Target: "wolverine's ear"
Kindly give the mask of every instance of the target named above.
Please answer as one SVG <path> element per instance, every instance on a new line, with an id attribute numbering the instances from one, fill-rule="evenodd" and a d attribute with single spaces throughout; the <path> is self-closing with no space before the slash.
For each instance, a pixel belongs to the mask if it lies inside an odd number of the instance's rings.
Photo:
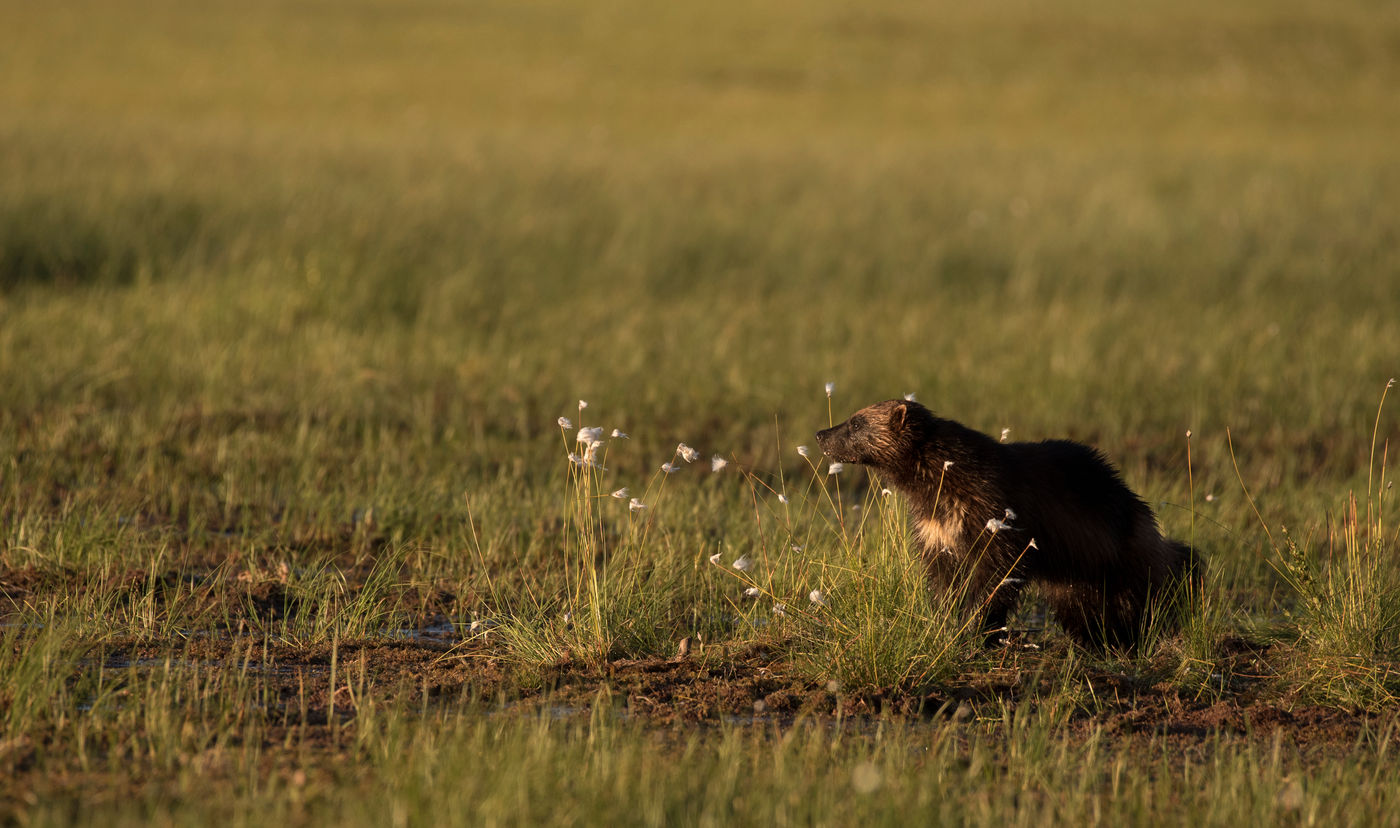
<path id="1" fill-rule="evenodd" d="M 887 421 L 890 432 L 897 432 L 903 428 L 905 422 L 907 410 L 907 405 L 903 403 L 899 403 L 891 412 Z"/>

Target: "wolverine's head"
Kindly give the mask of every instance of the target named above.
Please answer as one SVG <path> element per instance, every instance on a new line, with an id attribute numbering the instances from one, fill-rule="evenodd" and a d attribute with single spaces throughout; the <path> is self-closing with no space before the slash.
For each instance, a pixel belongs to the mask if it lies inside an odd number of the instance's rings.
<path id="1" fill-rule="evenodd" d="M 891 468 L 903 465 L 923 441 L 934 419 L 928 409 L 916 402 L 903 400 L 887 400 L 862 409 L 854 414 L 845 422 L 817 433 L 817 441 L 824 454 L 837 462 L 862 464 L 878 468 Z"/>

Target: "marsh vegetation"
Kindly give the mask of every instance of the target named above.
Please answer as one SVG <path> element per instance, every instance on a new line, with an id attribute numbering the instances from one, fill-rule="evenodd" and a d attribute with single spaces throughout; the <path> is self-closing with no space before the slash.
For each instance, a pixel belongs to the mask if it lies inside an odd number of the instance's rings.
<path id="1" fill-rule="evenodd" d="M 1400 788 L 1392 771 L 1400 677 L 1400 554 L 1391 477 L 1400 335 L 1400 17 L 1364 2 L 871 4 L 387 3 L 79 3 L 0 3 L 0 818 L 21 824 L 116 823 L 745 823 L 1370 822 L 1392 821 Z M 928 601 L 908 551 L 900 503 L 861 468 L 830 469 L 797 447 L 865 403 L 906 394 L 967 425 L 1022 441 L 1062 436 L 1101 446 L 1173 534 L 1203 549 L 1208 572 L 1188 627 L 1131 655 L 1079 652 L 1028 602 L 1013 647 L 987 650 Z"/>

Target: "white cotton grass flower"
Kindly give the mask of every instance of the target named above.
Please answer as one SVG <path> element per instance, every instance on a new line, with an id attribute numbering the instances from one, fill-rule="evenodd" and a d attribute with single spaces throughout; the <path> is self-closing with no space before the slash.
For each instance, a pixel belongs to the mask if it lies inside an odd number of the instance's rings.
<path id="1" fill-rule="evenodd" d="M 786 603 L 776 603 L 772 609 L 773 615 L 782 617 L 786 615 Z"/>
<path id="2" fill-rule="evenodd" d="M 576 442 L 590 446 L 601 444 L 604 442 L 602 438 L 604 429 L 601 427 L 581 427 L 576 436 Z"/>
<path id="3" fill-rule="evenodd" d="M 809 447 L 805 445 L 797 445 L 797 451 L 799 455 L 805 458 L 810 457 L 809 451 Z"/>
<path id="4" fill-rule="evenodd" d="M 830 476 L 840 474 L 844 468 L 844 464 L 839 462 L 831 462 L 828 467 L 827 474 Z"/>
<path id="5" fill-rule="evenodd" d="M 1012 529 L 1010 524 L 992 517 L 986 524 L 986 529 L 994 534 L 1000 531 Z"/>
<path id="6" fill-rule="evenodd" d="M 633 512 L 642 511 L 648 507 L 639 499 L 634 497 L 629 500 L 629 510 Z"/>
<path id="7" fill-rule="evenodd" d="M 830 381 L 825 383 L 825 392 L 827 397 L 830 398 L 832 397 L 835 389 L 835 383 Z"/>
<path id="8" fill-rule="evenodd" d="M 569 418 L 561 416 L 557 419 L 557 423 L 560 428 L 564 430 L 569 430 L 573 428 L 572 422 Z"/>
<path id="9" fill-rule="evenodd" d="M 682 442 L 678 446 L 676 450 L 680 457 L 688 463 L 693 462 L 700 457 L 700 453 L 695 449 Z"/>
<path id="10" fill-rule="evenodd" d="M 582 456 L 572 452 L 568 454 L 568 459 L 570 463 L 578 466 L 596 469 L 602 471 L 606 471 L 606 467 L 602 466 L 598 461 L 596 457 L 597 450 L 601 443 L 594 443 L 587 446 L 585 452 Z"/>
<path id="11" fill-rule="evenodd" d="M 1038 549 L 1039 548 L 1034 538 L 1031 538 L 1028 544 L 1028 548 Z"/>
<path id="12" fill-rule="evenodd" d="M 887 488 L 882 488 L 880 492 L 881 496 L 886 498 L 891 497 L 893 493 L 891 489 Z"/>
<path id="13" fill-rule="evenodd" d="M 630 439 L 630 435 L 621 431 L 620 429 L 614 428 L 611 432 L 610 436 L 616 439 Z"/>
<path id="14" fill-rule="evenodd" d="M 733 562 L 732 567 L 742 572 L 746 572 L 753 568 L 753 562 L 747 554 L 743 554 L 737 560 Z"/>
<path id="15" fill-rule="evenodd" d="M 791 544 L 790 547 L 791 551 L 795 553 L 801 553 L 804 547 L 800 545 L 796 544 Z"/>
<path id="16" fill-rule="evenodd" d="M 628 499 L 630 495 L 630 491 L 626 486 L 611 493 L 611 497 L 624 500 Z"/>
<path id="17" fill-rule="evenodd" d="M 954 461 L 950 460 L 946 460 L 943 464 L 943 469 L 945 472 L 949 469 L 954 465 Z"/>
<path id="18" fill-rule="evenodd" d="M 719 565 L 723 554 L 718 552 L 709 557 L 710 564 Z"/>
<path id="19" fill-rule="evenodd" d="M 825 607 L 827 604 L 825 597 L 822 591 L 813 589 L 809 594 L 809 601 L 816 606 Z"/>
<path id="20" fill-rule="evenodd" d="M 748 598 L 758 598 L 761 594 L 761 590 L 756 587 L 750 587 L 744 590 L 744 596 Z"/>
<path id="21" fill-rule="evenodd" d="M 1008 441 L 1010 434 L 1010 428 L 1003 428 L 1001 431 L 1000 442 L 1004 443 Z"/>
<path id="22" fill-rule="evenodd" d="M 664 473 L 670 474 L 674 473 L 681 468 L 677 465 L 669 461 L 662 464 L 660 468 Z"/>
<path id="23" fill-rule="evenodd" d="M 580 410 L 585 409 L 589 406 L 587 401 L 580 399 L 578 402 L 578 407 Z"/>
<path id="24" fill-rule="evenodd" d="M 903 399 L 906 401 L 912 402 L 916 401 L 916 396 L 914 392 L 911 392 L 904 394 Z"/>
<path id="25" fill-rule="evenodd" d="M 1017 515 L 1012 509 L 1008 508 L 1004 510 L 1004 519 L 1008 522 L 1013 521 L 1017 519 Z"/>
<path id="26" fill-rule="evenodd" d="M 778 493 L 778 501 L 782 504 L 786 505 L 790 502 L 788 497 L 782 493 Z"/>
<path id="27" fill-rule="evenodd" d="M 714 455 L 711 460 L 711 472 L 721 472 L 728 464 L 728 460 L 719 455 Z"/>

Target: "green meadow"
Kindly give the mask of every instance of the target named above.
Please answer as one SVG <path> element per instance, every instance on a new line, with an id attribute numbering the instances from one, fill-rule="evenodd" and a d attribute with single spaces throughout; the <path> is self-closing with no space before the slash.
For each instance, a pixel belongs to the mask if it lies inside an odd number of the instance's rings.
<path id="1" fill-rule="evenodd" d="M 1400 668 L 1400 553 L 1393 478 L 1400 343 L 1400 10 L 1380 2 L 913 3 L 378 0 L 211 3 L 0 2 L 0 820 L 8 824 L 852 824 L 971 823 L 1393 824 Z M 1071 438 L 1101 447 L 1172 534 L 1200 548 L 1207 573 L 1181 632 L 1156 631 L 1136 654 L 1079 652 L 1026 601 L 1013 647 L 988 650 L 923 591 L 899 502 L 862 468 L 829 474 L 812 435 L 866 404 L 911 393 L 942 416 L 1015 440 Z M 593 464 L 571 462 L 580 426 L 605 429 Z"/>

